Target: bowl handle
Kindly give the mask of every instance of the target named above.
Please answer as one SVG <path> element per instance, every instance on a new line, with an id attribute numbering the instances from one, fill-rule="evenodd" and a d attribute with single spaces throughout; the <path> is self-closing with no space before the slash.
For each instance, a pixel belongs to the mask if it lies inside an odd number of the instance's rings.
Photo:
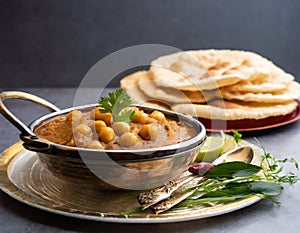
<path id="1" fill-rule="evenodd" d="M 30 137 L 36 138 L 36 135 L 20 120 L 10 111 L 7 108 L 4 104 L 4 100 L 9 99 L 20 99 L 30 101 L 38 104 L 47 108 L 53 112 L 58 111 L 60 111 L 60 109 L 51 103 L 41 98 L 31 94 L 23 92 L 17 91 L 8 91 L 0 93 L 0 113 L 17 128 L 23 133 L 21 134 L 32 136 Z"/>

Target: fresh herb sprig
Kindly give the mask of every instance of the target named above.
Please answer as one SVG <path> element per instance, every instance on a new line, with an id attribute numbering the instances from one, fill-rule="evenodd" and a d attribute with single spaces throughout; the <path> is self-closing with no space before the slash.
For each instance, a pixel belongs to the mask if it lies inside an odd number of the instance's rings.
<path id="1" fill-rule="evenodd" d="M 110 92 L 107 97 L 101 97 L 99 101 L 100 111 L 103 113 L 111 113 L 113 118 L 114 123 L 115 122 L 120 122 L 118 121 L 130 123 L 132 119 L 136 118 L 135 113 L 133 110 L 127 110 L 126 108 L 131 107 L 129 106 L 133 103 L 132 102 L 130 98 L 123 89 L 119 89 L 114 92 Z"/>
<path id="2" fill-rule="evenodd" d="M 300 179 L 292 172 L 290 172 L 286 174 L 282 175 L 284 164 L 289 163 L 293 164 L 296 169 L 299 170 L 299 165 L 297 161 L 293 158 L 277 159 L 274 158 L 270 153 L 266 152 L 265 148 L 261 145 L 257 139 L 255 138 L 258 143 L 259 143 L 261 148 L 262 148 L 263 153 L 261 161 L 261 165 L 263 173 L 267 180 L 276 181 L 278 182 L 276 183 L 287 183 L 291 185 L 295 184 Z"/>
<path id="3" fill-rule="evenodd" d="M 231 133 L 233 138 L 236 143 L 239 143 L 242 138 L 242 134 L 238 132 L 240 131 L 237 130 L 233 130 L 229 133 Z"/>

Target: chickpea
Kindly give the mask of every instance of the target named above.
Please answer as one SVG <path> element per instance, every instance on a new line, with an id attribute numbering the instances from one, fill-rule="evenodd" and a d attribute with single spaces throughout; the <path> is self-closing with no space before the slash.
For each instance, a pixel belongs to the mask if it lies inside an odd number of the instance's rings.
<path id="1" fill-rule="evenodd" d="M 151 140 L 155 140 L 158 139 L 159 136 L 164 134 L 164 130 L 165 130 L 163 126 L 161 124 L 157 124 L 153 123 L 155 124 L 151 124 L 149 130 L 149 132 Z"/>
<path id="2" fill-rule="evenodd" d="M 154 111 L 149 115 L 150 117 L 155 119 L 159 122 L 164 124 L 166 122 L 166 118 L 164 114 L 161 112 L 156 110 Z"/>
<path id="3" fill-rule="evenodd" d="M 87 144 L 87 148 L 92 149 L 104 149 L 104 146 L 101 142 L 97 141 L 91 141 Z"/>
<path id="4" fill-rule="evenodd" d="M 76 125 L 80 123 L 82 119 L 83 116 L 81 111 L 77 110 L 74 110 L 70 112 L 67 115 L 67 120 L 72 122 L 72 124 Z"/>
<path id="5" fill-rule="evenodd" d="M 100 132 L 98 134 L 99 139 L 105 143 L 108 143 L 114 140 L 115 138 L 115 134 L 113 129 L 109 127 L 106 127 L 102 128 Z"/>
<path id="6" fill-rule="evenodd" d="M 76 126 L 73 130 L 74 133 L 80 133 L 84 135 L 90 135 L 92 132 L 91 128 L 87 125 L 85 124 L 80 124 Z"/>
<path id="7" fill-rule="evenodd" d="M 107 126 L 108 125 L 111 125 L 112 123 L 112 114 L 110 113 L 104 113 L 100 112 L 100 108 L 98 106 L 91 114 L 95 113 L 94 114 L 92 117 L 93 118 L 96 120 L 101 120 L 105 122 Z"/>
<path id="8" fill-rule="evenodd" d="M 128 147 L 133 146 L 139 141 L 138 137 L 133 133 L 127 132 L 123 134 L 122 134 L 119 139 L 119 142 L 120 146 Z"/>
<path id="9" fill-rule="evenodd" d="M 150 134 L 150 124 L 145 124 L 147 125 L 143 125 L 139 133 L 139 134 L 142 138 L 146 140 L 150 140 L 151 139 Z"/>
<path id="10" fill-rule="evenodd" d="M 148 140 L 155 140 L 157 139 L 159 135 L 164 129 L 161 124 L 151 123 L 153 124 L 149 124 L 143 125 L 139 133 L 139 134 L 143 139 Z"/>
<path id="11" fill-rule="evenodd" d="M 106 127 L 106 123 L 105 122 L 101 120 L 96 120 L 98 121 L 94 121 L 94 126 L 97 133 L 98 133 L 102 130 L 101 129 Z"/>
<path id="12" fill-rule="evenodd" d="M 117 135 L 121 135 L 125 133 L 130 131 L 130 127 L 128 123 L 124 122 L 114 122 L 111 127 L 112 127 L 115 132 Z"/>
<path id="13" fill-rule="evenodd" d="M 153 123 L 155 121 L 154 119 L 149 117 L 148 114 L 147 114 L 142 110 L 137 110 L 139 111 L 135 111 L 135 116 L 136 116 L 133 120 L 132 118 L 132 122 L 136 123 L 145 124 Z"/>

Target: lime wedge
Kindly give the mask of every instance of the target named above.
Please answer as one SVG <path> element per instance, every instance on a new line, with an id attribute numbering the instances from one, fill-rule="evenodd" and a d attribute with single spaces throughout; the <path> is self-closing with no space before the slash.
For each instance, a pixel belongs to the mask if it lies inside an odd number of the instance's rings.
<path id="1" fill-rule="evenodd" d="M 222 137 L 218 136 L 208 136 L 205 142 L 201 148 L 199 153 L 196 159 L 196 162 L 202 162 L 200 161 L 207 162 L 212 162 L 221 154 L 223 146 L 224 146 L 224 140 Z"/>
<path id="2" fill-rule="evenodd" d="M 221 154 L 222 154 L 233 149 L 237 146 L 237 144 L 232 137 L 228 138 L 230 137 L 226 137 L 224 143 L 224 145 L 222 149 Z"/>

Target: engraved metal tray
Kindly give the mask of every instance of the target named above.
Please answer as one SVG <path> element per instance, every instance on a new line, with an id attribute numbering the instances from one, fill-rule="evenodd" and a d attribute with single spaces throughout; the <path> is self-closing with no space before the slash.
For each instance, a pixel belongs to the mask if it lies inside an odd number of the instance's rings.
<path id="1" fill-rule="evenodd" d="M 261 199 L 255 196 L 228 204 L 222 204 L 211 207 L 202 207 L 184 208 L 171 210 L 159 215 L 153 214 L 151 211 L 143 213 L 126 216 L 119 213 L 138 207 L 137 198 L 138 191 L 124 191 L 104 192 L 92 186 L 77 185 L 58 178 L 52 175 L 47 169 L 43 167 L 36 154 L 26 150 L 22 147 L 22 143 L 18 142 L 9 148 L 0 155 L 0 189 L 12 197 L 21 202 L 40 209 L 57 214 L 77 218 L 108 222 L 129 223 L 164 223 L 185 221 L 211 217 L 235 211 L 255 203 Z M 260 156 L 260 150 L 256 147 L 255 154 L 258 160 Z M 251 144 L 244 141 L 243 144 Z"/>

